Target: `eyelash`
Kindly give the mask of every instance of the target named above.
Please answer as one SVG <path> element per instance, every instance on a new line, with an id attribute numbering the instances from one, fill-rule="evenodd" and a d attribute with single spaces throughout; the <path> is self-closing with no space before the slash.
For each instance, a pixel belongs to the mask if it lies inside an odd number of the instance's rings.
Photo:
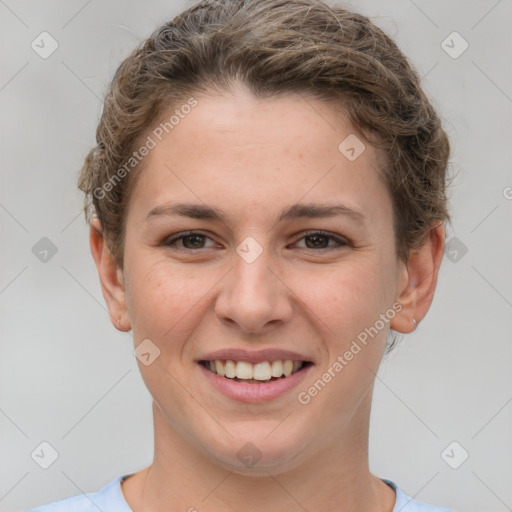
<path id="1" fill-rule="evenodd" d="M 317 235 L 333 240 L 338 244 L 337 247 L 327 247 L 318 249 L 310 248 L 301 248 L 303 249 L 317 252 L 324 251 L 329 251 L 341 248 L 345 246 L 349 246 L 350 244 L 347 240 L 337 237 L 327 232 L 320 230 L 315 231 L 310 231 L 305 233 L 299 240 Z M 184 239 L 190 236 L 196 235 L 207 238 L 211 238 L 199 232 L 193 231 L 185 232 L 173 238 L 165 240 L 162 245 L 169 247 L 175 246 L 176 242 Z M 194 253 L 203 250 L 208 248 L 191 249 L 182 247 L 178 249 L 176 246 L 176 250 L 184 252 Z"/>

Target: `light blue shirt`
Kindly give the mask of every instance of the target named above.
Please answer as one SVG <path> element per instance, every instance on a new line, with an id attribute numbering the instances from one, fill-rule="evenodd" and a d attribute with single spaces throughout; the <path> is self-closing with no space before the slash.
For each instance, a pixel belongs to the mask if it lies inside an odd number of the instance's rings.
<path id="1" fill-rule="evenodd" d="M 126 475 L 118 477 L 97 492 L 78 495 L 61 500 L 26 511 L 27 512 L 98 512 L 99 509 L 103 512 L 133 512 L 124 498 L 121 487 L 121 481 L 130 475 Z M 396 502 L 392 512 L 453 512 L 452 510 L 427 504 L 413 499 L 407 495 L 393 482 L 386 479 L 381 479 L 395 490 L 396 496 Z"/>

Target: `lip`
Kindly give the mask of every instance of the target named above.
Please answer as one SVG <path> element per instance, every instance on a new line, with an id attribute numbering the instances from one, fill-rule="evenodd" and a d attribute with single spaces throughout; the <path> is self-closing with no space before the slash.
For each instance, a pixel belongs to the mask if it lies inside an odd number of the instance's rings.
<path id="1" fill-rule="evenodd" d="M 241 349 L 236 349 L 224 349 L 209 353 L 196 360 L 196 362 L 203 361 L 225 360 L 244 361 L 253 364 L 266 361 L 284 360 L 301 361 L 315 363 L 312 359 L 307 356 L 291 351 L 275 349 L 263 349 L 256 351 L 249 351 Z"/>
<path id="2" fill-rule="evenodd" d="M 312 364 L 305 367 L 288 377 L 281 378 L 271 382 L 258 384 L 238 382 L 214 373 L 198 362 L 197 365 L 199 369 L 205 377 L 213 386 L 216 389 L 229 398 L 238 401 L 252 403 L 261 403 L 267 401 L 273 400 L 284 395 L 300 384 L 314 365 Z"/>

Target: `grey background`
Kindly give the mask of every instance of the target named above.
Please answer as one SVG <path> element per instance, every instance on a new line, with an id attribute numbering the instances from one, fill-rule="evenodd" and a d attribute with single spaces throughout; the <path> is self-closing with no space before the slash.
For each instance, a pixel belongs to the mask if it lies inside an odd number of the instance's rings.
<path id="1" fill-rule="evenodd" d="M 96 1 L 0 1 L 0 106 L 2 115 L 0 211 L 2 264 L 0 268 L 0 510 L 16 511 L 78 493 L 97 490 L 118 475 L 135 471 L 151 463 L 153 438 L 150 397 L 138 373 L 130 335 L 117 332 L 109 322 L 88 244 L 88 230 L 81 213 L 82 197 L 76 187 L 77 172 L 93 140 L 106 88 L 121 60 L 162 22 L 173 17 L 187 3 L 151 0 L 147 2 Z M 423 0 L 391 0 L 386 2 L 356 1 L 345 4 L 369 16 L 396 39 L 424 77 L 424 85 L 441 112 L 453 146 L 451 173 L 457 174 L 450 191 L 453 222 L 446 238 L 457 237 L 442 265 L 437 293 L 430 313 L 414 334 L 403 337 L 401 344 L 382 365 L 376 385 L 370 440 L 371 468 L 376 475 L 396 481 L 411 497 L 468 512 L 512 510 L 512 346 L 511 339 L 512 319 L 512 199 L 511 147 L 512 61 L 510 57 L 512 8 L 511 0 Z M 60 47 L 44 60 L 30 46 L 42 31 L 49 31 Z M 452 469 L 440 454 L 454 440 L 470 454 L 458 469 Z M 455 30 L 470 44 L 467 50 L 455 60 L 440 45 Z M 30 455 L 45 440 L 60 456 L 46 471 Z M 58 250 L 42 262 L 31 250 L 42 237 L 49 238 Z M 455 448 L 449 461 L 460 460 L 461 448 Z"/>

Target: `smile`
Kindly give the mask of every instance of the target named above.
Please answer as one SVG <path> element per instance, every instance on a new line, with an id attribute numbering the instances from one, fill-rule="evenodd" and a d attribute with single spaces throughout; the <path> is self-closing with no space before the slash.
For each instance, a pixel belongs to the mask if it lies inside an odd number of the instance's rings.
<path id="1" fill-rule="evenodd" d="M 224 359 L 215 359 L 213 360 L 197 360 L 197 367 L 207 383 L 215 390 L 227 398 L 239 402 L 258 404 L 288 396 L 291 391 L 298 388 L 315 365 L 312 361 L 295 361 L 288 359 L 281 359 L 261 361 L 256 360 L 252 363 L 244 360 Z"/>
<path id="2" fill-rule="evenodd" d="M 211 372 L 225 378 L 240 382 L 251 384 L 256 384 L 272 382 L 280 379 L 289 377 L 298 372 L 303 368 L 312 364 L 306 361 L 293 361 L 288 359 L 286 360 L 263 361 L 253 364 L 246 361 L 221 360 L 207 361 L 200 361 L 200 363 Z"/>

